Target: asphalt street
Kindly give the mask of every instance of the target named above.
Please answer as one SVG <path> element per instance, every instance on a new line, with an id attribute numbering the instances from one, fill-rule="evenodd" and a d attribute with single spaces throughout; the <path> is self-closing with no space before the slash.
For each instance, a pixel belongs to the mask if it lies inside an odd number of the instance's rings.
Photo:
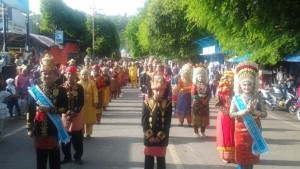
<path id="1" fill-rule="evenodd" d="M 142 169 L 144 164 L 143 143 L 143 134 L 141 124 L 142 97 L 138 89 L 126 86 L 119 98 L 111 102 L 106 112 L 104 110 L 102 121 L 100 125 L 94 125 L 94 131 L 91 139 L 84 139 L 84 153 L 83 158 L 84 164 L 80 165 L 73 163 L 69 163 L 62 165 L 62 169 Z M 215 137 L 217 110 L 214 106 L 216 100 L 213 98 L 210 104 L 211 123 L 206 132 L 208 137 L 205 139 L 200 139 L 193 136 L 193 129 L 186 125 L 182 126 L 178 126 L 178 120 L 174 116 L 172 120 L 172 126 L 170 130 L 170 142 L 166 156 L 167 168 L 172 169 L 231 169 L 236 168 L 236 164 L 225 164 L 219 157 L 216 148 Z M 268 154 L 261 156 L 261 161 L 253 168 L 258 169 L 300 169 L 300 122 L 294 117 L 282 110 L 268 111 L 268 117 L 262 120 L 263 130 L 263 137 L 265 138 L 270 150 Z M 35 169 L 35 152 L 32 138 L 28 137 L 25 127 L 25 120 L 20 119 L 12 120 L 6 119 L 4 129 L 4 134 L 0 142 L 0 169 Z"/>

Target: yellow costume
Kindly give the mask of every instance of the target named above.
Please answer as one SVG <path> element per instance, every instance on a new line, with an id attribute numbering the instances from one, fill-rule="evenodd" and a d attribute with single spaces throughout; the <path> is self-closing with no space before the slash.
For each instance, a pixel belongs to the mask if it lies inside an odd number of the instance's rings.
<path id="1" fill-rule="evenodd" d="M 137 67 L 134 65 L 130 67 L 129 70 L 129 75 L 132 88 L 133 87 L 137 87 L 137 77 L 138 79 L 137 74 Z"/>

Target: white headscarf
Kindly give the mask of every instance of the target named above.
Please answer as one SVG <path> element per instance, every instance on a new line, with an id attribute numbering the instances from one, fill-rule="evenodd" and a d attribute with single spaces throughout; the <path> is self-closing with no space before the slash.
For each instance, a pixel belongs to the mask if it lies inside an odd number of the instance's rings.
<path id="1" fill-rule="evenodd" d="M 16 94 L 16 90 L 14 84 L 13 86 L 14 79 L 10 78 L 9 77 L 6 81 L 7 85 L 7 89 L 8 89 L 13 93 L 11 94 Z"/>

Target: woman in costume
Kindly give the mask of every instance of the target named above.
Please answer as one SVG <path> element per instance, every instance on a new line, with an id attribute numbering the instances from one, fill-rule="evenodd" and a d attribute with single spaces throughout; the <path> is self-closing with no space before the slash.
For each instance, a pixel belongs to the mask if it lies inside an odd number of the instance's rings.
<path id="1" fill-rule="evenodd" d="M 176 109 L 176 114 L 179 120 L 179 125 L 182 126 L 184 122 L 184 118 L 187 118 L 187 122 L 190 127 L 192 123 L 191 110 L 191 97 L 192 77 L 192 73 L 193 69 L 191 65 L 187 64 L 186 64 L 182 67 L 181 78 L 178 82 L 178 91 L 179 91 L 177 100 Z"/>
<path id="2" fill-rule="evenodd" d="M 106 110 L 106 108 L 109 104 L 110 98 L 110 89 L 111 77 L 109 75 L 109 68 L 107 66 L 103 66 L 105 67 L 102 67 L 103 77 L 104 77 L 105 85 L 103 92 L 103 110 Z"/>
<path id="3" fill-rule="evenodd" d="M 221 157 L 225 163 L 234 163 L 235 152 L 234 135 L 234 119 L 230 118 L 229 113 L 231 101 L 234 94 L 233 89 L 233 72 L 231 71 L 225 71 L 224 74 L 219 83 L 218 90 L 218 100 L 216 104 L 216 105 L 219 109 L 217 118 L 216 131 L 217 132 L 216 137 L 217 149 L 219 152 L 220 159 Z"/>
<path id="4" fill-rule="evenodd" d="M 253 169 L 253 165 L 259 162 L 259 155 L 268 151 L 268 149 L 264 140 L 261 136 L 261 126 L 260 117 L 264 118 L 268 115 L 262 101 L 257 95 L 258 84 L 258 67 L 256 63 L 248 61 L 237 64 L 235 71 L 236 72 L 235 79 L 235 92 L 236 96 L 234 96 L 231 103 L 230 112 L 230 116 L 235 119 L 235 161 L 238 165 L 237 169 Z M 253 144 L 255 140 L 257 144 Z"/>
<path id="5" fill-rule="evenodd" d="M 40 68 L 41 76 L 41 82 L 38 86 L 43 94 L 53 103 L 54 107 L 44 106 L 39 106 L 35 100 L 35 104 L 29 104 L 29 106 L 34 106 L 36 111 L 31 111 L 35 109 L 30 107 L 27 116 L 27 123 L 28 135 L 34 137 L 34 145 L 36 149 L 37 169 L 43 169 L 47 168 L 47 160 L 49 160 L 50 169 L 60 169 L 60 158 L 59 139 L 58 135 L 59 133 L 58 129 L 55 124 L 47 113 L 55 115 L 60 115 L 67 112 L 68 106 L 68 101 L 67 94 L 66 90 L 62 87 L 57 85 L 55 82 L 57 78 L 57 74 L 55 64 L 53 58 L 50 54 L 46 54 L 41 61 L 41 70 Z M 38 100 L 40 98 L 35 98 Z"/>
<path id="6" fill-rule="evenodd" d="M 84 88 L 84 105 L 82 109 L 84 124 L 85 124 L 85 128 L 83 132 L 84 133 L 86 134 L 86 138 L 91 138 L 91 137 L 93 130 L 93 126 L 97 119 L 96 118 L 96 114 L 98 113 L 96 108 L 98 104 L 98 91 L 95 82 L 89 79 L 89 70 L 85 69 L 82 69 L 80 73 L 81 79 L 78 83 Z"/>
<path id="7" fill-rule="evenodd" d="M 165 159 L 166 151 L 169 139 L 169 130 L 171 125 L 172 109 L 172 105 L 171 101 L 165 98 L 164 94 L 167 87 L 166 79 L 164 78 L 163 74 L 155 74 L 151 82 L 151 86 L 153 93 L 153 97 L 148 99 L 144 101 L 142 115 L 142 123 L 144 135 L 144 148 L 145 160 L 144 169 L 154 169 L 154 157 L 156 157 L 157 165 L 157 169 L 166 169 L 166 164 Z"/>
<path id="8" fill-rule="evenodd" d="M 193 83 L 191 91 L 192 99 L 193 97 L 192 110 L 192 122 L 194 130 L 194 135 L 201 138 L 206 138 L 205 131 L 206 127 L 208 126 L 210 122 L 209 111 L 209 102 L 211 98 L 210 88 L 209 87 L 207 75 L 207 70 L 205 66 L 201 65 L 197 66 L 199 67 L 194 68 L 193 77 Z M 201 130 L 199 134 L 199 126 Z"/>

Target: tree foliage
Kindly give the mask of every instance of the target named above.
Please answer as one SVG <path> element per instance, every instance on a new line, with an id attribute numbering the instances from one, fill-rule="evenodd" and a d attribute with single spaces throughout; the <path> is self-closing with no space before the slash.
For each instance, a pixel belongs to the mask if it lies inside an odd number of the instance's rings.
<path id="1" fill-rule="evenodd" d="M 221 1 L 217 0 L 182 0 L 182 4 L 188 5 L 187 16 L 190 20 L 195 22 L 200 26 L 205 28 L 215 35 L 224 51 L 233 51 L 233 54 L 241 56 L 248 53 L 252 53 L 252 60 L 256 61 L 261 64 L 268 65 L 276 64 L 280 60 L 286 55 L 293 54 L 299 51 L 300 33 L 299 25 L 300 27 L 300 1 L 286 0 L 279 0 L 275 1 L 267 0 L 225 0 Z"/>
<path id="2" fill-rule="evenodd" d="M 196 55 L 196 46 L 194 43 L 194 41 L 202 37 L 205 31 L 190 21 L 185 18 L 186 6 L 181 6 L 180 1 L 178 0 L 153 0 L 151 1 L 147 1 L 144 8 L 137 17 L 132 19 L 128 25 L 126 32 L 126 35 L 131 52 L 132 56 L 137 57 L 140 55 L 153 55 L 164 58 L 180 58 L 182 59 L 191 57 Z"/>

